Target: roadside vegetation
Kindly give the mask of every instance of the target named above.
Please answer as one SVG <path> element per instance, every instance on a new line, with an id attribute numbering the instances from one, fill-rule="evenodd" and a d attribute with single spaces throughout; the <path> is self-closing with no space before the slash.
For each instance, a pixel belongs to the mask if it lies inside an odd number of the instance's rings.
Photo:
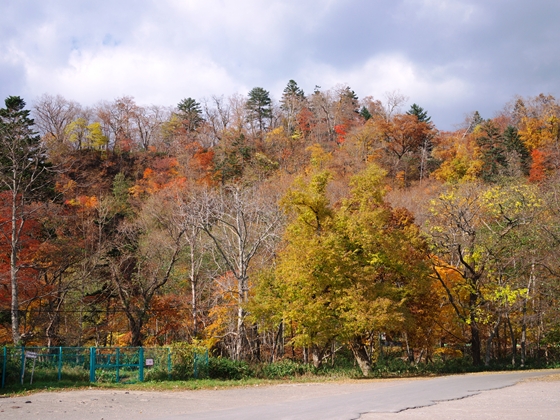
<path id="1" fill-rule="evenodd" d="M 64 371 L 62 380 L 58 381 L 52 373 L 37 371 L 31 385 L 27 381 L 23 384 L 13 383 L 0 390 L 0 395 L 15 395 L 42 392 L 68 391 L 78 389 L 107 389 L 157 391 L 174 391 L 256 386 L 268 386 L 286 383 L 338 382 L 373 379 L 425 377 L 465 373 L 520 370 L 520 367 L 512 367 L 508 360 L 494 362 L 489 366 L 473 366 L 471 361 L 462 359 L 437 360 L 429 364 L 411 364 L 399 357 L 389 356 L 379 361 L 373 369 L 369 377 L 365 378 L 349 353 L 346 357 L 340 354 L 332 363 L 325 364 L 320 368 L 298 361 L 285 360 L 273 363 L 250 364 L 243 361 L 235 361 L 225 358 L 209 358 L 208 365 L 199 371 L 197 379 L 191 374 L 185 374 L 191 366 L 176 366 L 171 373 L 156 370 L 148 373 L 144 382 L 138 382 L 135 378 L 136 372 L 129 372 L 131 378 L 118 383 L 114 382 L 114 372 L 109 372 L 94 383 L 90 383 L 87 372 L 77 369 Z M 560 368 L 560 363 L 548 363 L 531 359 L 522 370 Z"/>

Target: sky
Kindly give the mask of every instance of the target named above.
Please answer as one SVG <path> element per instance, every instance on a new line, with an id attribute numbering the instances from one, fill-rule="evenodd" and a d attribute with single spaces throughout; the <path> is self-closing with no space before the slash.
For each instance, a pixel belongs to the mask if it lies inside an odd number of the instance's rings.
<path id="1" fill-rule="evenodd" d="M 288 80 L 293 79 L 308 94 L 318 85 L 324 90 L 348 85 L 361 99 L 369 95 L 384 102 L 391 92 L 407 97 L 403 112 L 414 102 L 424 108 L 438 128 L 450 131 L 463 123 L 467 115 L 476 110 L 485 118 L 491 118 L 517 96 L 527 97 L 545 93 L 560 98 L 560 1 L 554 0 L 184 0 L 0 0 L 0 99 L 13 95 L 21 96 L 29 105 L 43 94 L 59 95 L 87 106 L 131 95 L 139 105 L 175 106 L 181 99 L 192 97 L 199 101 L 212 96 L 246 95 L 253 87 L 262 87 L 270 92 L 273 99 L 279 100 Z"/>

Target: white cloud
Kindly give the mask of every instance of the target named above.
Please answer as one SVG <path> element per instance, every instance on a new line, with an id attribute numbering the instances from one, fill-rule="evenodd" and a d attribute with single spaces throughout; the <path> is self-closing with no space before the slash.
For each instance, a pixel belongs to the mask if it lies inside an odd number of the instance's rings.
<path id="1" fill-rule="evenodd" d="M 92 104 L 103 99 L 107 100 L 126 95 L 134 96 L 139 104 L 148 104 L 173 105 L 186 96 L 199 97 L 213 93 L 226 95 L 234 92 L 241 87 L 230 77 L 225 69 L 207 57 L 195 53 L 178 55 L 169 50 L 161 49 L 157 51 L 125 46 L 105 46 L 96 50 L 74 51 L 70 56 L 68 65 L 46 73 L 41 65 L 34 63 L 28 65 L 28 81 L 31 91 L 43 93 L 55 93 L 86 104 Z"/>
<path id="2" fill-rule="evenodd" d="M 422 106 L 437 109 L 448 126 L 467 112 L 478 109 L 488 115 L 503 105 L 503 100 L 517 94 L 538 94 L 542 90 L 558 96 L 560 85 L 556 76 L 558 65 L 558 26 L 554 19 L 560 7 L 547 0 L 519 2 L 513 7 L 485 0 L 272 0 L 265 2 L 258 0 L 134 0 L 84 2 L 27 0 L 23 2 L 7 1 L 0 18 L 0 95 L 20 94 L 29 102 L 43 93 L 59 94 L 86 104 L 130 94 L 139 103 L 173 104 L 186 96 L 198 98 L 216 95 L 244 94 L 253 86 L 263 86 L 278 98 L 289 79 L 293 78 L 308 94 L 316 84 L 328 89 L 346 82 L 362 97 L 368 94 L 383 99 L 385 92 L 398 90 Z"/>
<path id="3" fill-rule="evenodd" d="M 398 90 L 415 102 L 429 103 L 436 102 L 455 103 L 458 97 L 464 99 L 472 94 L 468 82 L 453 75 L 452 69 L 443 67 L 432 68 L 427 70 L 420 67 L 413 62 L 398 54 L 385 54 L 373 57 L 361 65 L 352 68 L 348 70 L 340 70 L 331 66 L 311 64 L 301 72 L 301 76 L 308 75 L 304 78 L 307 83 L 314 82 L 324 87 L 330 87 L 342 83 L 348 84 L 355 91 L 363 96 L 370 95 L 382 100 L 386 92 Z"/>
<path id="4" fill-rule="evenodd" d="M 414 13 L 420 18 L 431 20 L 437 20 L 449 22 L 461 22 L 465 23 L 473 20 L 479 7 L 473 1 L 455 0 L 406 0 L 403 4 L 402 10 L 407 9 Z"/>

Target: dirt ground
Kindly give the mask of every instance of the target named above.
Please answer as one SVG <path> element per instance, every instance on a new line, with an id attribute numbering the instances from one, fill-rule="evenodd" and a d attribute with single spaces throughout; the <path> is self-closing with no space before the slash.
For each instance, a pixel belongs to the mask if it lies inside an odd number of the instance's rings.
<path id="1" fill-rule="evenodd" d="M 294 402 L 316 396 L 337 395 L 360 387 L 360 383 L 332 384 L 288 384 L 266 387 L 257 391 L 254 387 L 218 390 L 162 392 L 100 390 L 96 389 L 62 392 L 48 392 L 16 397 L 0 397 L 0 420 L 58 420 L 62 419 L 97 420 L 115 420 L 119 419 L 134 420 L 169 418 L 175 416 L 179 419 L 194 419 L 211 410 L 233 408 L 282 400 Z M 381 419 L 395 420 L 444 419 L 560 419 L 560 374 L 535 380 L 529 380 L 510 387 L 482 392 L 476 395 L 458 400 L 441 402 L 431 406 L 407 410 L 397 413 L 363 413 L 360 419 L 370 420 Z M 381 388 L 394 386 L 395 381 L 376 381 L 375 386 Z"/>

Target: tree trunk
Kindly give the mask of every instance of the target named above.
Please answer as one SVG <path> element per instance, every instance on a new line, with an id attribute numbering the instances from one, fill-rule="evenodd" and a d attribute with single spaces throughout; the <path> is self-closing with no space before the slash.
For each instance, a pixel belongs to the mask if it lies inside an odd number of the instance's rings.
<path id="1" fill-rule="evenodd" d="M 480 366 L 481 362 L 481 345 L 480 332 L 478 324 L 475 318 L 475 310 L 477 306 L 478 300 L 478 293 L 471 293 L 469 300 L 469 316 L 468 318 L 470 327 L 471 335 L 471 347 L 473 362 L 473 366 Z M 472 280 L 473 288 L 477 281 Z"/>
<path id="2" fill-rule="evenodd" d="M 521 355 L 520 366 L 523 367 L 525 366 L 526 358 L 526 348 L 527 326 L 527 311 L 528 301 L 531 290 L 531 286 L 533 282 L 534 276 L 534 264 L 532 264 L 531 273 L 529 277 L 529 281 L 527 290 L 527 294 L 523 302 L 522 313 L 522 318 L 521 345 Z"/>
<path id="3" fill-rule="evenodd" d="M 141 347 L 143 344 L 143 336 L 142 332 L 143 322 L 142 318 L 136 319 L 132 315 L 128 316 L 129 321 L 129 325 L 131 333 L 131 347 Z"/>
<path id="4" fill-rule="evenodd" d="M 18 230 L 21 230 L 21 226 L 18 226 L 17 215 L 17 200 L 16 191 L 12 195 L 11 233 L 10 267 L 11 300 L 12 341 L 16 345 L 21 345 L 21 339 L 19 321 L 19 304 L 18 281 L 18 272 L 19 270 L 17 265 L 18 259 L 19 237 Z"/>
<path id="5" fill-rule="evenodd" d="M 311 354 L 312 362 L 315 368 L 319 368 L 321 367 L 323 362 L 324 348 L 322 348 L 314 344 L 314 345 L 311 346 Z"/>
<path id="6" fill-rule="evenodd" d="M 501 314 L 500 314 L 496 323 L 490 335 L 487 340 L 486 345 L 485 362 L 485 366 L 489 366 L 491 357 L 491 348 L 492 342 L 495 336 L 498 331 L 499 326 L 501 322 Z"/>
<path id="7" fill-rule="evenodd" d="M 278 327 L 278 332 L 274 335 L 273 333 L 272 341 L 273 339 L 272 347 L 271 362 L 275 362 L 278 358 L 283 356 L 284 352 L 284 341 L 283 337 L 284 323 L 285 322 L 281 321 Z"/>
<path id="8" fill-rule="evenodd" d="M 193 331 L 192 333 L 193 337 L 197 337 L 198 333 L 198 325 L 197 321 L 198 315 L 197 298 L 196 300 L 197 290 L 197 286 L 196 275 L 193 273 L 194 269 L 192 269 L 191 274 L 191 297 L 192 319 L 192 327 Z"/>
<path id="9" fill-rule="evenodd" d="M 517 344 L 511 321 L 508 315 L 507 321 L 511 338 L 512 346 L 512 366 L 515 366 L 516 362 L 516 348 Z"/>
<path id="10" fill-rule="evenodd" d="M 481 362 L 481 344 L 480 333 L 478 325 L 475 320 L 471 320 L 470 328 L 471 334 L 471 347 L 473 362 L 473 366 L 480 366 Z"/>
<path id="11" fill-rule="evenodd" d="M 414 363 L 414 349 L 410 347 L 408 337 L 408 335 L 405 331 L 404 336 L 406 348 L 406 351 L 408 360 L 410 363 Z"/>
<path id="12" fill-rule="evenodd" d="M 352 341 L 351 345 L 351 349 L 357 363 L 364 376 L 366 377 L 370 375 L 372 367 L 370 358 L 368 354 L 365 346 L 359 338 L 357 338 Z"/>
<path id="13" fill-rule="evenodd" d="M 255 348 L 253 354 L 254 360 L 258 361 L 259 363 L 261 360 L 261 339 L 258 328 L 258 325 L 255 323 L 252 328 L 254 336 L 255 342 Z"/>
<path id="14" fill-rule="evenodd" d="M 247 300 L 247 278 L 243 276 L 240 278 L 238 278 L 238 294 L 237 327 L 235 343 L 235 347 L 234 360 L 241 360 L 243 354 L 245 337 L 246 336 L 245 329 L 245 324 L 244 324 L 246 313 L 243 307 Z"/>
<path id="15" fill-rule="evenodd" d="M 238 361 L 241 360 L 243 353 L 245 337 L 246 333 L 245 332 L 245 323 L 244 325 L 245 311 L 240 305 L 238 308 L 237 325 L 237 329 L 235 338 L 234 349 L 234 353 L 233 358 Z"/>

